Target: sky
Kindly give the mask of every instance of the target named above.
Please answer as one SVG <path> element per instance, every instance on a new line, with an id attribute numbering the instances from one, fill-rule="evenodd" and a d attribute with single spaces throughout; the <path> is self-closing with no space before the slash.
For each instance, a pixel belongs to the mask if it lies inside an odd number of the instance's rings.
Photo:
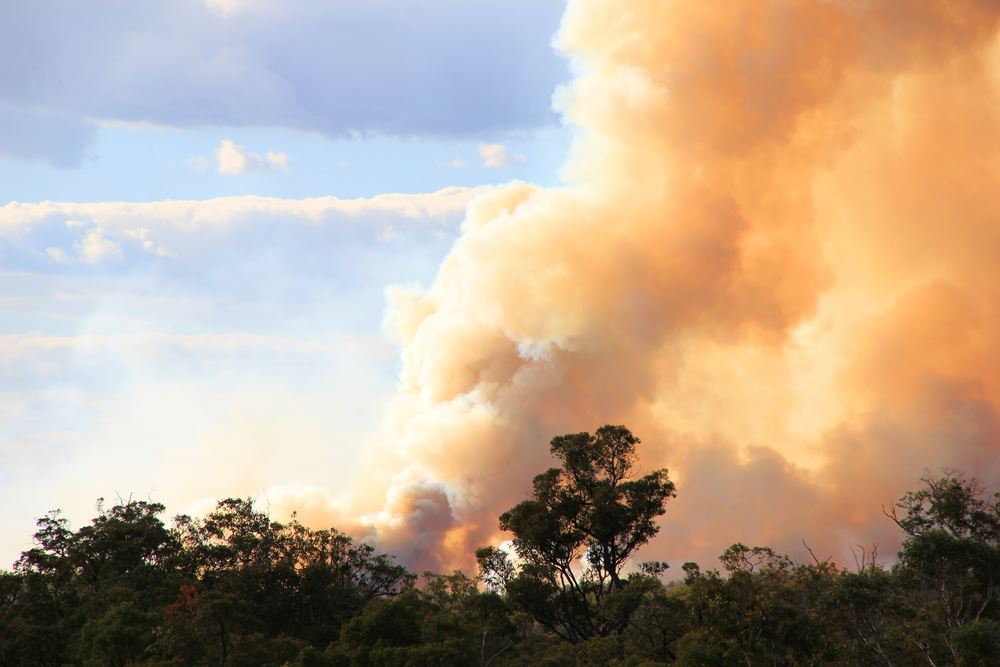
<path id="1" fill-rule="evenodd" d="M 557 0 L 359 2 L 171 1 L 13 3 L 0 29 L 0 198 L 0 497 L 7 509 L 0 518 L 0 563 L 9 564 L 29 545 L 35 518 L 58 506 L 78 525 L 92 516 L 97 498 L 151 498 L 168 503 L 170 513 L 204 511 L 221 497 L 279 495 L 285 487 L 299 496 L 345 494 L 398 383 L 398 344 L 383 328 L 387 287 L 428 285 L 459 231 L 467 202 L 486 185 L 518 180 L 557 185 L 572 133 L 552 106 L 554 91 L 568 76 L 568 63 L 551 45 L 564 6 Z"/>
<path id="2" fill-rule="evenodd" d="M 250 496 L 281 518 L 295 511 L 309 525 L 333 525 L 375 542 L 418 570 L 469 567 L 475 547 L 503 541 L 496 516 L 529 493 L 531 478 L 552 463 L 546 445 L 553 435 L 624 423 L 639 436 L 641 469 L 668 467 L 679 489 L 643 558 L 711 564 L 730 543 L 765 544 L 806 559 L 803 543 L 846 563 L 858 543 L 892 554 L 898 537 L 880 510 L 927 475 L 955 467 L 1000 486 L 1000 235 L 1000 165 L 1000 6 L 990 0 L 767 0 L 758 3 L 571 0 L 451 1 L 165 0 L 160 2 L 20 3 L 0 30 L 0 265 L 0 501 L 0 563 L 26 547 L 34 517 L 59 506 L 78 524 L 92 514 L 96 497 L 154 497 L 175 512 L 204 512 L 221 496 Z"/>
<path id="3" fill-rule="evenodd" d="M 158 0 L 140 3 L 111 0 L 90 3 L 44 0 L 8 6 L 0 43 L 0 180 L 4 201 L 143 201 L 253 194 L 295 198 L 315 196 L 368 197 L 388 192 L 427 192 L 454 185 L 474 185 L 520 178 L 555 184 L 569 138 L 551 104 L 554 89 L 568 78 L 567 63 L 550 46 L 563 6 L 562 0 L 426 0 L 388 1 Z"/>

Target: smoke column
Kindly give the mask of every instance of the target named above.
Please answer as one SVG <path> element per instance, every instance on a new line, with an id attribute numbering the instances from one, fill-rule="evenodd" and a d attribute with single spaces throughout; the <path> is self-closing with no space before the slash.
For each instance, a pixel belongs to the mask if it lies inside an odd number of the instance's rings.
<path id="1" fill-rule="evenodd" d="M 401 386 L 361 487 L 374 511 L 362 518 L 384 546 L 418 567 L 468 566 L 473 548 L 497 539 L 497 514 L 528 495 L 531 477 L 550 465 L 547 442 L 554 435 L 622 422 L 642 438 L 642 468 L 668 466 L 680 489 L 644 557 L 709 564 L 732 541 L 771 545 L 803 558 L 803 537 L 819 554 L 843 559 L 851 545 L 877 543 L 882 553 L 892 552 L 896 533 L 879 509 L 930 471 L 957 466 L 989 484 L 1000 484 L 1000 47 L 996 0 L 767 0 L 716 2 L 570 0 L 556 42 L 573 62 L 576 78 L 558 93 L 559 106 L 578 132 L 561 190 L 512 183 L 473 201 L 460 238 L 427 291 L 393 289 L 388 324 L 403 345 Z"/>

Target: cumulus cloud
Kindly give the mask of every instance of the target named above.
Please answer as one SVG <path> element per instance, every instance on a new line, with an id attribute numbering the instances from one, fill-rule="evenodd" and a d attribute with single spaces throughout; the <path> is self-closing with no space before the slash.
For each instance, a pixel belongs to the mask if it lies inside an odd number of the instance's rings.
<path id="1" fill-rule="evenodd" d="M 251 196 L 218 198 L 204 201 L 183 200 L 141 203 L 10 203 L 0 207 L 0 242 L 4 243 L 7 267 L 42 272 L 49 263 L 38 263 L 42 256 L 55 260 L 74 259 L 82 263 L 121 263 L 123 269 L 145 261 L 156 267 L 163 258 L 175 259 L 172 265 L 190 271 L 204 270 L 198 262 L 209 262 L 216 242 L 233 251 L 256 252 L 277 234 L 285 234 L 286 252 L 303 251 L 302 261 L 324 261 L 325 253 L 318 241 L 366 243 L 375 241 L 391 226 L 396 237 L 409 238 L 420 235 L 443 240 L 452 235 L 458 220 L 470 200 L 484 189 L 454 187 L 427 194 L 388 194 L 354 200 L 325 197 L 296 200 Z M 366 225 L 346 224 L 353 220 L 369 221 Z"/>
<path id="2" fill-rule="evenodd" d="M 0 156 L 43 159 L 63 167 L 80 163 L 94 135 L 94 123 L 126 123 L 173 127 L 232 126 L 278 126 L 340 137 L 370 135 L 461 137 L 495 135 L 553 124 L 550 100 L 552 88 L 565 77 L 565 67 L 549 46 L 563 0 L 512 0 L 508 2 L 469 3 L 464 0 L 414 0 L 403 5 L 389 0 L 353 2 L 242 0 L 151 0 L 120 11 L 111 5 L 67 5 L 56 0 L 42 0 L 9 7 L 3 24 L 9 27 L 0 43 L 0 61 L 17 64 L 0 72 Z"/>
<path id="3" fill-rule="evenodd" d="M 245 147 L 230 139 L 226 138 L 221 140 L 214 154 L 214 159 L 201 156 L 189 159 L 186 163 L 190 168 L 200 171 L 206 171 L 213 168 L 220 174 L 229 175 L 239 175 L 254 171 L 263 171 L 271 169 L 277 169 L 287 173 L 291 159 L 290 154 L 271 150 L 262 155 L 248 151 Z"/>
<path id="4" fill-rule="evenodd" d="M 876 542 L 889 554 L 896 539 L 878 509 L 917 483 L 922 472 L 953 465 L 1000 486 L 1000 312 L 996 295 L 1000 175 L 991 161 L 1000 132 L 999 5 L 971 0 L 903 3 L 763 2 L 737 12 L 725 4 L 633 0 L 627 8 L 597 0 L 570 0 L 557 43 L 574 61 L 578 76 L 559 96 L 567 120 L 582 130 L 565 171 L 571 182 L 558 190 L 513 183 L 473 201 L 459 238 L 429 290 L 394 289 L 389 322 L 404 345 L 401 390 L 383 427 L 372 465 L 394 460 L 400 472 L 387 481 L 362 487 L 381 510 L 370 523 L 387 544 L 421 526 L 420 567 L 468 566 L 473 547 L 497 539 L 496 516 L 530 491 L 530 477 L 550 465 L 546 444 L 553 435 L 624 422 L 643 437 L 643 466 L 670 466 L 680 491 L 646 557 L 709 562 L 733 540 L 769 543 L 801 556 L 800 539 L 836 557 L 846 557 L 851 544 Z M 441 489 L 425 507 L 397 500 L 421 495 L 411 489 Z"/>
<path id="5" fill-rule="evenodd" d="M 85 261 L 92 264 L 102 264 L 122 260 L 124 256 L 120 245 L 113 240 L 106 238 L 103 231 L 99 228 L 95 228 L 88 231 L 75 245 L 80 257 Z M 57 251 L 49 254 L 54 258 L 58 256 L 58 249 L 48 249 Z"/>
<path id="6" fill-rule="evenodd" d="M 268 151 L 266 155 L 262 156 L 250 152 L 231 139 L 223 139 L 215 151 L 216 168 L 220 174 L 244 174 L 249 171 L 259 171 L 275 167 L 287 172 L 290 159 L 288 153 L 280 153 L 273 151 Z"/>
<path id="7" fill-rule="evenodd" d="M 481 144 L 477 146 L 477 152 L 484 167 L 500 167 L 507 166 L 513 163 L 523 163 L 526 159 L 523 155 L 517 154 L 512 154 L 506 146 L 502 144 Z"/>

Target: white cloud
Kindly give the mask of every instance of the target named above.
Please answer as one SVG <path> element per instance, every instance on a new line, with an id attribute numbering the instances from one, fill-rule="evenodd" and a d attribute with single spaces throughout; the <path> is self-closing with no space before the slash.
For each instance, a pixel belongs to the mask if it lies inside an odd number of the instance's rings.
<path id="1" fill-rule="evenodd" d="M 215 153 L 218 173 L 232 175 L 240 174 L 264 168 L 266 163 L 260 156 L 247 152 L 242 146 L 229 139 L 222 139 Z"/>
<path id="2" fill-rule="evenodd" d="M 121 246 L 113 240 L 106 238 L 102 229 L 95 228 L 88 231 L 75 245 L 78 252 L 82 259 L 91 264 L 104 264 L 122 260 L 124 256 Z"/>
<path id="3" fill-rule="evenodd" d="M 162 258 L 177 260 L 193 271 L 215 271 L 218 262 L 214 254 L 221 251 L 242 253 L 247 257 L 269 257 L 276 262 L 272 245 L 278 239 L 287 253 L 300 252 L 299 263 L 325 263 L 331 248 L 391 238 L 411 239 L 415 236 L 445 238 L 456 232 L 469 200 L 485 189 L 452 187 L 428 194 L 388 194 L 358 199 L 323 197 L 293 200 L 254 196 L 227 197 L 208 200 L 181 200 L 138 203 L 10 203 L 0 207 L 0 244 L 5 250 L 5 266 L 22 271 L 43 271 L 56 263 L 63 264 L 60 271 L 85 264 L 103 265 L 110 268 L 128 258 L 128 272 L 137 269 L 139 264 L 159 265 Z M 290 267 L 297 261 L 289 257 Z"/>
<path id="4" fill-rule="evenodd" d="M 506 146 L 502 144 L 481 144 L 476 148 L 482 163 L 484 167 L 493 168 L 507 166 L 513 163 L 524 163 L 526 160 L 525 156 L 518 154 L 512 154 Z"/>
<path id="5" fill-rule="evenodd" d="M 147 228 L 139 228 L 137 229 L 127 229 L 123 230 L 126 235 L 138 240 L 145 251 L 163 257 L 177 258 L 176 254 L 151 239 L 152 232 Z"/>
<path id="6" fill-rule="evenodd" d="M 185 164 L 190 168 L 199 171 L 207 171 L 214 167 L 219 174 L 230 175 L 238 175 L 253 171 L 262 171 L 270 169 L 276 169 L 287 172 L 292 157 L 287 153 L 271 150 L 262 155 L 248 151 L 243 146 L 228 138 L 224 138 L 220 142 L 214 154 L 214 160 L 203 156 L 199 156 L 186 160 Z"/>
<path id="7" fill-rule="evenodd" d="M 450 167 L 457 169 L 464 169 L 469 167 L 469 163 L 465 160 L 461 158 L 454 158 L 450 163 Z"/>

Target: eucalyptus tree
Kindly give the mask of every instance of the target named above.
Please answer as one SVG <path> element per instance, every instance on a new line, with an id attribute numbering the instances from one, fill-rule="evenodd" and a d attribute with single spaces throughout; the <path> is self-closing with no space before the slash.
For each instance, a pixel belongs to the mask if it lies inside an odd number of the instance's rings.
<path id="1" fill-rule="evenodd" d="M 594 637 L 621 634 L 646 593 L 640 582 L 655 576 L 667 567 L 664 563 L 647 564 L 642 570 L 625 577 L 624 570 L 636 551 L 660 531 L 657 519 L 665 513 L 666 503 L 677 494 L 666 469 L 658 469 L 641 476 L 635 476 L 639 439 L 624 426 L 605 425 L 593 433 L 580 433 L 557 436 L 550 442 L 551 453 L 562 463 L 534 477 L 532 496 L 501 515 L 500 528 L 513 534 L 513 546 L 518 562 L 516 567 L 505 553 L 491 546 L 476 552 L 483 578 L 495 588 L 503 589 L 515 604 L 532 615 L 537 622 L 564 639 L 575 643 Z"/>

